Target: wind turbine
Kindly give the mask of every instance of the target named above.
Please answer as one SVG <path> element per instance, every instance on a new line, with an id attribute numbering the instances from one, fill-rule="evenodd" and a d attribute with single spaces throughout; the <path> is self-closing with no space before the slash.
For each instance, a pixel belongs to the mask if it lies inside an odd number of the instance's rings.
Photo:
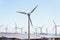
<path id="1" fill-rule="evenodd" d="M 5 29 L 7 34 L 8 27 L 8 25 Z"/>
<path id="2" fill-rule="evenodd" d="M 0 26 L 0 27 L 1 28 L 3 25 Z"/>
<path id="3" fill-rule="evenodd" d="M 17 33 L 17 29 L 19 29 L 19 26 L 18 28 L 16 22 L 15 24 L 15 29 L 16 31 L 15 32 Z"/>
<path id="4" fill-rule="evenodd" d="M 24 14 L 28 16 L 28 40 L 30 40 L 30 22 L 32 26 L 33 26 L 30 16 L 31 16 L 31 12 L 32 14 L 37 7 L 39 6 L 37 4 L 36 6 L 32 11 L 28 13 L 24 12 L 21 12 L 17 11 L 17 13 L 19 13 Z"/>
<path id="5" fill-rule="evenodd" d="M 37 34 L 37 28 L 32 28 L 35 29 L 35 33 Z"/>
<path id="6" fill-rule="evenodd" d="M 25 27 L 20 28 L 16 27 L 19 29 L 21 29 L 21 35 L 23 32 L 23 28 Z"/>
<path id="7" fill-rule="evenodd" d="M 23 29 L 24 27 L 20 28 L 17 29 L 21 29 L 21 35 L 23 33 Z"/>
<path id="8" fill-rule="evenodd" d="M 17 34 L 17 29 L 21 29 L 21 35 L 23 32 L 23 28 L 25 27 L 20 28 L 16 26 L 18 25 L 15 23 L 15 29 Z"/>
<path id="9" fill-rule="evenodd" d="M 53 22 L 55 26 L 55 34 L 57 37 L 57 27 L 59 27 L 60 25 L 56 25 L 54 19 Z"/>
<path id="10" fill-rule="evenodd" d="M 37 27 L 41 30 L 40 31 L 42 35 L 42 29 L 44 25 L 40 27 Z"/>
<path id="11" fill-rule="evenodd" d="M 48 33 L 48 28 L 46 28 L 46 36 Z"/>
<path id="12" fill-rule="evenodd" d="M 15 22 L 15 29 L 16 31 L 15 32 L 17 33 L 17 24 Z"/>

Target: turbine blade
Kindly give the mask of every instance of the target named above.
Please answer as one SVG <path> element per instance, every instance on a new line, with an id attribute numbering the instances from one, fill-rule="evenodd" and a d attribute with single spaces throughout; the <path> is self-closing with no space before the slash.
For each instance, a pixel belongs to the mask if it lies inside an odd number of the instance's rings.
<path id="1" fill-rule="evenodd" d="M 36 7 L 29 13 L 32 13 L 38 6 L 37 4 Z"/>
<path id="2" fill-rule="evenodd" d="M 56 25 L 54 19 L 53 21 L 54 25 Z"/>
<path id="3" fill-rule="evenodd" d="M 18 27 L 16 27 L 19 29 L 22 29 Z"/>
<path id="4" fill-rule="evenodd" d="M 5 25 L 1 25 L 0 27 L 4 26 Z"/>
<path id="5" fill-rule="evenodd" d="M 39 28 L 41 27 L 36 27 Z"/>
<path id="6" fill-rule="evenodd" d="M 33 28 L 33 25 L 30 17 L 29 15 L 29 19 L 31 23 L 31 24 Z"/>
<path id="7" fill-rule="evenodd" d="M 27 13 L 23 12 L 15 11 L 18 13 L 25 14 Z"/>
<path id="8" fill-rule="evenodd" d="M 52 31 L 56 28 L 54 27 L 53 27 Z"/>
<path id="9" fill-rule="evenodd" d="M 43 25 L 40 27 L 43 28 L 45 26 Z"/>
<path id="10" fill-rule="evenodd" d="M 57 27 L 60 27 L 60 25 L 57 25 Z"/>

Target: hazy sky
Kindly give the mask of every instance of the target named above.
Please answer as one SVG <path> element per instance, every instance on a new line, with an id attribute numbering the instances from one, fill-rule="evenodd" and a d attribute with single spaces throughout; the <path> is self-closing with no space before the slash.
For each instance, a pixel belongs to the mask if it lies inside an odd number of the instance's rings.
<path id="1" fill-rule="evenodd" d="M 0 25 L 4 25 L 4 29 L 7 25 L 8 26 L 8 30 L 11 32 L 14 32 L 12 31 L 15 26 L 15 22 L 17 25 L 17 26 L 21 28 L 22 27 L 24 27 L 24 31 L 28 30 L 27 29 L 27 25 L 28 21 L 27 20 L 27 16 L 22 14 L 17 13 L 16 11 L 20 11 L 27 12 L 27 13 L 31 11 L 36 5 L 38 5 L 37 9 L 31 14 L 31 19 L 34 26 L 35 28 L 37 26 L 42 27 L 40 26 L 45 25 L 43 29 L 43 32 L 45 32 L 45 27 L 49 28 L 48 29 L 49 34 L 50 33 L 55 31 L 53 30 L 52 30 L 54 26 L 53 21 L 53 20 L 57 23 L 55 24 L 60 24 L 60 0 L 0 0 Z M 2 31 L 6 30 L 5 29 L 4 30 L 2 26 L 0 29 L 1 31 Z M 34 32 L 34 30 L 31 26 L 31 32 Z M 58 31 L 60 34 L 59 28 L 60 30 L 60 27 L 58 27 Z M 39 28 L 38 31 L 39 33 Z M 1 29 L 2 29 L 3 30 L 1 30 Z M 19 33 L 19 30 L 18 31 Z"/>

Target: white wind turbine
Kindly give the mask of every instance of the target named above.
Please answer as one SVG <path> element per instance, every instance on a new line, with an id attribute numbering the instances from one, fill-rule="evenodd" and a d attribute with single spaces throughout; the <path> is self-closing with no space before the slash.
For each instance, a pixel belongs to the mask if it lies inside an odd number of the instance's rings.
<path id="1" fill-rule="evenodd" d="M 55 27 L 55 34 L 57 37 L 57 27 L 60 27 L 60 25 L 56 25 L 54 19 L 53 22 L 55 26 L 54 29 Z"/>
<path id="2" fill-rule="evenodd" d="M 15 29 L 16 31 L 15 32 L 17 33 L 17 27 L 18 29 L 16 22 L 15 24 Z"/>
<path id="3" fill-rule="evenodd" d="M 21 29 L 21 35 L 23 32 L 23 28 L 25 27 L 20 28 L 16 26 L 18 25 L 15 23 L 15 29 L 16 31 L 15 32 L 17 33 L 17 30 L 20 29 Z"/>
<path id="4" fill-rule="evenodd" d="M 37 34 L 37 29 L 39 28 L 32 28 L 35 30 L 35 34 Z"/>
<path id="5" fill-rule="evenodd" d="M 40 27 L 37 27 L 41 30 L 40 31 L 42 35 L 42 30 L 44 25 Z"/>
<path id="6" fill-rule="evenodd" d="M 21 29 L 21 35 L 23 32 L 23 28 L 25 27 L 20 28 L 18 27 L 16 28 Z"/>
<path id="7" fill-rule="evenodd" d="M 17 34 L 17 30 L 20 28 L 18 28 L 16 22 L 15 25 L 15 31 Z"/>
<path id="8" fill-rule="evenodd" d="M 0 28 L 4 26 L 5 25 L 1 25 Z"/>
<path id="9" fill-rule="evenodd" d="M 8 30 L 8 26 L 5 27 L 7 28 L 4 28 L 7 34 Z"/>
<path id="10" fill-rule="evenodd" d="M 21 35 L 23 33 L 23 29 L 24 27 L 18 29 L 21 29 Z"/>
<path id="11" fill-rule="evenodd" d="M 21 12 L 17 11 L 17 13 L 19 13 L 24 14 L 28 16 L 28 40 L 30 40 L 30 21 L 32 26 L 33 26 L 32 23 L 30 16 L 32 12 L 33 14 L 33 11 L 36 9 L 38 5 L 32 10 L 32 11 L 28 13 L 24 12 Z"/>

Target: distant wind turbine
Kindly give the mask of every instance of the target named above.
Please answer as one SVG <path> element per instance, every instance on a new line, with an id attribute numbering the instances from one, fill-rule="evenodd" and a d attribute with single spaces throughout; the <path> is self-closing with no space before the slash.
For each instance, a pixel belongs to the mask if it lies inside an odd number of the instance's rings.
<path id="1" fill-rule="evenodd" d="M 39 28 L 32 28 L 34 29 L 36 34 L 37 34 L 37 29 Z"/>
<path id="2" fill-rule="evenodd" d="M 40 31 L 42 35 L 42 29 L 44 25 L 40 26 L 42 27 L 37 27 L 41 30 Z"/>
<path id="3" fill-rule="evenodd" d="M 0 28 L 4 26 L 5 25 L 1 25 Z"/>
<path id="4" fill-rule="evenodd" d="M 21 29 L 21 35 L 23 33 L 23 29 L 24 27 L 20 28 L 17 29 Z"/>
<path id="5" fill-rule="evenodd" d="M 19 26 L 18 28 L 16 22 L 15 24 L 15 31 L 17 34 L 17 30 L 19 29 Z"/>
<path id="6" fill-rule="evenodd" d="M 57 37 L 57 27 L 60 27 L 60 25 L 56 25 L 55 21 L 53 19 L 53 22 L 55 26 L 54 29 L 55 27 L 55 34 Z"/>
<path id="7" fill-rule="evenodd" d="M 30 16 L 32 12 L 33 13 L 35 9 L 36 9 L 38 5 L 36 5 L 36 6 L 32 11 L 28 13 L 24 12 L 21 12 L 17 11 L 17 13 L 19 13 L 24 14 L 28 16 L 28 40 L 30 40 L 30 21 L 32 26 L 33 26 Z"/>
<path id="8" fill-rule="evenodd" d="M 15 29 L 16 31 L 15 32 L 17 33 L 17 29 L 21 29 L 21 35 L 23 32 L 23 28 L 25 27 L 20 28 L 16 26 L 18 25 L 15 23 Z"/>
<path id="9" fill-rule="evenodd" d="M 23 28 L 25 27 L 20 28 L 21 30 L 21 35 L 23 32 Z"/>
<path id="10" fill-rule="evenodd" d="M 15 24 L 15 29 L 16 31 L 15 32 L 17 33 L 17 27 L 18 29 L 16 22 Z"/>
<path id="11" fill-rule="evenodd" d="M 6 29 L 6 34 L 8 30 L 8 26 L 6 26 L 5 31 Z"/>
<path id="12" fill-rule="evenodd" d="M 46 28 L 46 36 L 48 33 L 48 28 Z"/>

